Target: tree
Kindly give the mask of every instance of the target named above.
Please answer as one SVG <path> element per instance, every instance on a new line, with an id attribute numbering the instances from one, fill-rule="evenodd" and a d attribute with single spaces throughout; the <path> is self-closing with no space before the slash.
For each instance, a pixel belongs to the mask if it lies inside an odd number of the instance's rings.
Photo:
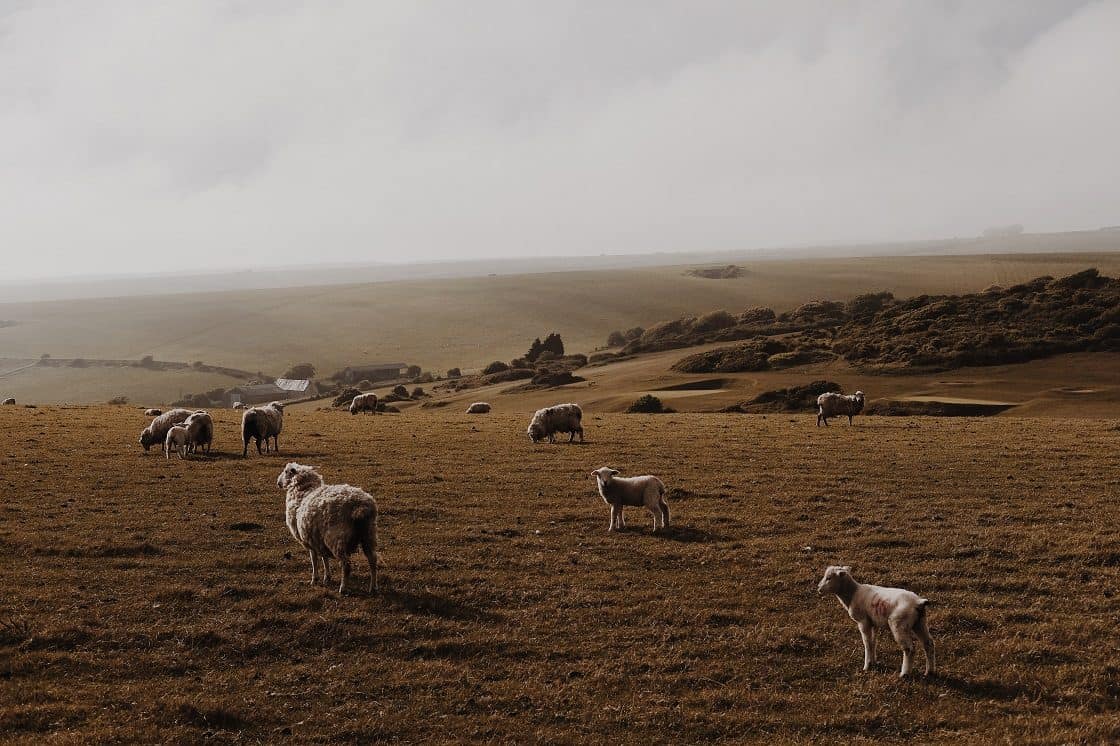
<path id="1" fill-rule="evenodd" d="M 540 338 L 539 337 L 534 339 L 528 351 L 524 357 L 530 362 L 535 362 L 543 348 Z"/>
<path id="2" fill-rule="evenodd" d="M 486 375 L 502 372 L 509 370 L 509 366 L 500 361 L 495 361 L 487 365 L 483 370 L 483 374 Z"/>
<path id="3" fill-rule="evenodd" d="M 610 333 L 607 339 L 607 347 L 619 347 L 624 346 L 626 342 L 626 338 L 622 331 L 617 330 Z"/>
<path id="4" fill-rule="evenodd" d="M 558 333 L 553 332 L 548 335 L 542 344 L 542 351 L 549 351 L 553 353 L 558 357 L 563 357 L 565 353 L 564 346 L 561 337 Z"/>
<path id="5" fill-rule="evenodd" d="M 283 377 L 291 379 L 309 379 L 315 377 L 316 370 L 313 364 L 309 363 L 299 363 L 291 366 L 285 373 Z"/>
<path id="6" fill-rule="evenodd" d="M 448 370 L 447 373 L 447 378 L 460 378 L 462 374 L 460 368 L 456 367 Z"/>

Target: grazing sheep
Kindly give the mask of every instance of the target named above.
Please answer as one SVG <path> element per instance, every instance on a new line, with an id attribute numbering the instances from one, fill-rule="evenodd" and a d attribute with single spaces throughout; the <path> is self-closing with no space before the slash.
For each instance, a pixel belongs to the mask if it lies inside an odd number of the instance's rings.
<path id="1" fill-rule="evenodd" d="M 139 440 L 145 451 L 149 450 L 152 445 L 164 443 L 167 432 L 173 426 L 183 423 L 194 411 L 177 407 L 154 418 L 149 426 L 142 431 Z"/>
<path id="2" fill-rule="evenodd" d="M 203 447 L 206 453 L 210 453 L 214 431 L 214 424 L 211 415 L 205 411 L 199 410 L 185 420 L 184 425 L 188 431 L 188 446 L 189 452 L 193 453 Z"/>
<path id="3" fill-rule="evenodd" d="M 863 410 L 865 399 L 863 391 L 858 391 L 851 395 L 844 395 L 834 392 L 828 392 L 820 395 L 817 399 L 818 410 L 817 423 L 818 428 L 822 421 L 828 426 L 827 418 L 838 416 L 848 416 L 850 426 L 852 422 L 852 418 Z"/>
<path id="4" fill-rule="evenodd" d="M 375 393 L 366 393 L 355 396 L 351 402 L 349 410 L 352 415 L 365 411 L 376 413 L 378 399 Z"/>
<path id="5" fill-rule="evenodd" d="M 232 405 L 232 409 L 238 410 L 245 409 L 246 405 L 241 402 L 237 402 Z"/>
<path id="6" fill-rule="evenodd" d="M 258 454 L 262 454 L 261 445 L 261 440 L 265 440 L 265 452 L 272 452 L 268 445 L 271 437 L 274 448 L 278 452 L 278 435 L 282 432 L 283 422 L 283 403 L 274 401 L 262 407 L 254 407 L 245 411 L 242 421 L 243 451 L 243 457 L 247 456 L 247 451 L 250 440 L 255 439 Z"/>
<path id="7" fill-rule="evenodd" d="M 489 413 L 491 410 L 491 404 L 484 402 L 475 402 L 470 404 L 466 412 L 468 414 L 480 414 Z"/>
<path id="8" fill-rule="evenodd" d="M 277 485 L 286 491 L 286 523 L 293 537 L 309 551 L 312 567 L 312 585 L 318 581 L 318 560 L 322 558 L 324 583 L 331 583 L 329 559 L 338 559 L 342 569 L 342 578 L 338 593 L 344 593 L 351 572 L 350 555 L 360 547 L 366 558 L 370 569 L 369 593 L 374 594 L 378 589 L 377 568 L 377 539 L 376 535 L 377 507 L 373 497 L 359 488 L 345 484 L 325 485 L 321 476 L 315 468 L 290 462 L 278 476 Z"/>
<path id="9" fill-rule="evenodd" d="M 3 401 L 3 405 L 15 405 L 16 403 L 16 399 L 12 397 L 8 398 Z"/>
<path id="10" fill-rule="evenodd" d="M 915 638 L 920 642 L 926 657 L 925 675 L 933 673 L 936 665 L 934 643 L 929 633 L 926 612 L 928 600 L 904 589 L 883 587 L 858 583 L 851 574 L 851 568 L 847 566 L 829 566 L 818 586 L 818 593 L 834 593 L 859 627 L 865 651 L 863 671 L 876 664 L 876 628 L 888 627 L 904 653 L 900 677 L 910 675 Z"/>
<path id="11" fill-rule="evenodd" d="M 150 408 L 145 410 L 144 414 L 147 416 L 155 417 L 162 414 L 162 410 L 157 408 Z"/>
<path id="12" fill-rule="evenodd" d="M 570 434 L 569 443 L 573 442 L 576 435 L 580 436 L 580 443 L 584 442 L 583 429 L 581 424 L 582 416 L 582 411 L 578 404 L 568 403 L 541 409 L 536 411 L 527 429 L 527 433 L 534 444 L 542 439 L 547 437 L 549 443 L 555 443 L 554 435 L 559 432 L 566 432 Z"/>
<path id="13" fill-rule="evenodd" d="M 177 451 L 180 459 L 185 459 L 188 452 L 188 431 L 186 427 L 182 425 L 175 425 L 168 429 L 165 437 L 163 450 L 166 458 L 170 460 L 170 454 L 172 450 Z"/>
<path id="14" fill-rule="evenodd" d="M 664 497 L 666 490 L 661 480 L 654 476 L 649 475 L 626 478 L 619 477 L 620 472 L 608 467 L 603 467 L 591 473 L 596 479 L 600 496 L 610 507 L 610 522 L 607 532 L 624 529 L 625 525 L 623 511 L 625 506 L 645 506 L 653 516 L 653 531 L 667 528 L 669 521 L 669 508 Z"/>

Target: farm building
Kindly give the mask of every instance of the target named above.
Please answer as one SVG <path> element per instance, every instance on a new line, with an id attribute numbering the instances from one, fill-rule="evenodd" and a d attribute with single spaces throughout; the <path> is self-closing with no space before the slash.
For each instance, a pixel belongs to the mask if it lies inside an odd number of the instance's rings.
<path id="1" fill-rule="evenodd" d="M 273 383 L 251 384 L 238 386 L 228 390 L 226 396 L 226 406 L 232 406 L 237 403 L 252 405 L 278 400 L 301 397 L 314 392 L 311 387 L 311 381 L 307 379 L 278 379 Z"/>
<path id="2" fill-rule="evenodd" d="M 405 377 L 409 366 L 405 363 L 378 363 L 376 364 L 366 364 L 358 366 L 348 366 L 342 372 L 342 378 L 348 384 L 355 384 L 363 380 L 368 380 L 372 382 L 395 380 Z"/>

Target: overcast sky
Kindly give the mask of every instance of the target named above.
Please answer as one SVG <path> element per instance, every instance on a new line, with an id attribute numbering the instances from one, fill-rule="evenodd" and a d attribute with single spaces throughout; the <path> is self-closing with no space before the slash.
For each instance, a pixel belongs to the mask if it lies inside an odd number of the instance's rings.
<path id="1" fill-rule="evenodd" d="M 1120 222 L 1120 0 L 1072 1 L 676 2 L 417 2 L 250 0 L 158 2 L 0 0 L 0 220 L 5 274 L 10 278 L 307 263 L 732 249 L 825 242 L 928 238 L 972 234 L 992 225 L 1022 223 L 1030 230 L 1078 229 Z"/>

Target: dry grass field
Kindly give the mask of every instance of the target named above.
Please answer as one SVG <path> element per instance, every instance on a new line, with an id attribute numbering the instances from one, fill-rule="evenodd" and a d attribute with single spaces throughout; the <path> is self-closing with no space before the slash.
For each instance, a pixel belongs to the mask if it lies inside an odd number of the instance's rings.
<path id="1" fill-rule="evenodd" d="M 19 322 L 0 330 L 0 356 L 35 360 L 40 356 L 137 359 L 149 353 L 162 360 L 196 361 L 279 375 L 294 362 L 313 362 L 324 376 L 352 363 L 401 360 L 441 374 L 451 367 L 474 368 L 523 354 L 533 338 L 558 330 L 570 352 L 589 352 L 604 344 L 609 332 L 722 308 L 737 312 L 757 304 L 785 311 L 813 299 L 847 300 L 861 293 L 887 290 L 902 298 L 917 294 L 976 292 L 993 283 L 1005 286 L 1043 275 L 1063 276 L 1094 266 L 1111 277 L 1120 274 L 1120 253 L 1056 254 L 772 260 L 739 262 L 747 274 L 727 281 L 685 276 L 685 266 L 404 281 L 348 285 L 0 304 L 0 319 Z M 60 389 L 95 392 L 84 379 L 69 387 L 32 369 L 0 381 L 0 393 L 17 386 L 21 400 L 55 402 Z M 114 394 L 141 397 L 130 381 L 104 370 Z M 179 391 L 178 382 L 168 379 L 161 402 L 173 401 Z M 69 398 L 73 403 L 96 403 L 104 398 Z"/>
<path id="2" fill-rule="evenodd" d="M 586 414 L 587 445 L 530 445 L 522 412 L 473 417 L 443 410 L 372 417 L 298 410 L 287 417 L 278 455 L 240 459 L 235 412 L 219 412 L 215 455 L 180 463 L 134 445 L 145 418 L 134 408 L 1 407 L 0 461 L 0 738 L 13 743 L 164 742 L 368 742 L 374 739 L 674 743 L 741 741 L 828 743 L 863 741 L 1066 743 L 1120 740 L 1120 645 L 1115 596 L 1120 578 L 1120 430 L 1106 420 L 859 418 L 855 427 L 815 428 L 812 416 Z M 384 581 L 380 597 L 346 596 L 309 584 L 308 562 L 286 531 L 276 476 L 288 459 L 319 465 L 327 479 L 365 486 L 379 499 Z M 942 670 L 931 680 L 898 681 L 899 652 L 882 643 L 880 670 L 862 674 L 859 636 L 836 600 L 814 593 L 821 570 L 832 563 L 852 564 L 859 580 L 906 586 L 935 601 L 929 616 Z M 648 534 L 648 517 L 630 508 L 628 531 L 612 535 L 588 472 L 601 465 L 661 475 L 671 490 L 672 528 L 663 537 Z"/>

